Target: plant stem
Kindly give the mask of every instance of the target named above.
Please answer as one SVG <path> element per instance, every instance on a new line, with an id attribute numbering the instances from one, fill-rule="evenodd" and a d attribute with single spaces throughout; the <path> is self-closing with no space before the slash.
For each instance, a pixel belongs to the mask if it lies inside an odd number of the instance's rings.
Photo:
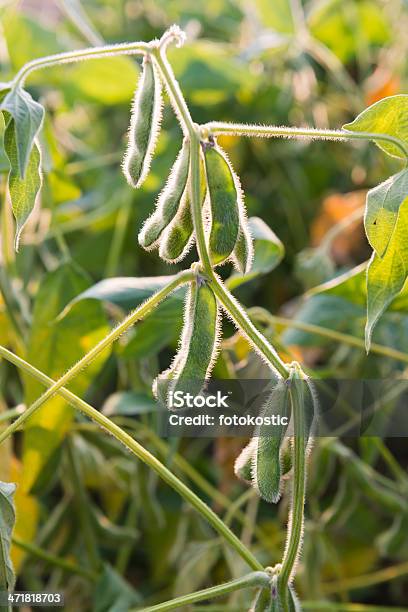
<path id="1" fill-rule="evenodd" d="M 403 563 L 379 570 L 370 574 L 348 578 L 337 582 L 327 583 L 322 585 L 322 589 L 325 594 L 330 594 L 344 592 L 359 589 L 366 588 L 380 583 L 387 582 L 408 574 L 408 562 Z"/>
<path id="2" fill-rule="evenodd" d="M 134 455 L 152 469 L 184 499 L 194 507 L 222 537 L 224 537 L 253 570 L 262 571 L 263 566 L 224 523 L 205 503 L 154 456 L 112 421 L 90 405 L 67 389 L 59 387 L 56 392 L 63 397 L 75 408 L 79 410 L 98 424 L 121 443 Z M 0 355 L 25 371 L 50 388 L 56 384 L 53 380 L 33 366 L 0 345 Z"/>
<path id="3" fill-rule="evenodd" d="M 17 536 L 12 536 L 12 543 L 29 554 L 38 558 L 50 565 L 61 568 L 62 570 L 82 576 L 92 581 L 97 581 L 97 575 L 78 565 L 51 554 L 33 544 L 20 540 Z"/>
<path id="4" fill-rule="evenodd" d="M 24 406 L 20 405 L 13 408 L 0 413 L 0 423 L 11 420 L 12 419 L 19 416 L 20 415 L 24 412 Z"/>
<path id="5" fill-rule="evenodd" d="M 262 586 L 268 587 L 270 578 L 266 572 L 259 572 L 251 573 L 241 578 L 190 594 L 179 597 L 164 603 L 141 609 L 134 609 L 129 612 L 136 612 L 139 610 L 145 612 L 164 612 L 185 606 L 197 602 L 222 596 L 241 589 Z"/>
<path id="6" fill-rule="evenodd" d="M 135 55 L 148 53 L 152 51 L 152 44 L 143 42 L 135 42 L 131 43 L 122 43 L 97 47 L 93 47 L 56 54 L 43 57 L 31 61 L 25 64 L 16 75 L 13 81 L 13 86 L 23 86 L 29 74 L 37 70 L 53 66 L 85 60 L 124 55 Z"/>
<path id="7" fill-rule="evenodd" d="M 126 317 L 123 321 L 71 368 L 57 381 L 52 384 L 44 394 L 40 397 L 14 422 L 0 434 L 0 443 L 22 426 L 26 420 L 60 389 L 92 362 L 99 354 L 107 348 L 115 341 L 130 327 L 136 322 L 144 317 L 162 301 L 166 297 L 181 285 L 187 283 L 195 277 L 192 271 L 184 271 L 175 276 L 173 280 L 166 286 L 158 291 Z"/>
<path id="8" fill-rule="evenodd" d="M 289 327 L 320 336 L 361 349 L 365 352 L 365 343 L 362 339 L 340 332 L 316 325 L 282 317 L 273 315 L 264 309 L 259 307 L 255 307 L 248 311 L 249 315 L 259 321 Z M 371 352 L 400 361 L 404 363 L 408 363 L 408 354 L 393 348 L 374 343 L 370 347 Z"/>
<path id="9" fill-rule="evenodd" d="M 304 511 L 306 480 L 306 447 L 307 443 L 305 431 L 305 422 L 303 392 L 304 381 L 300 385 L 296 379 L 290 388 L 294 432 L 293 439 L 293 484 L 291 509 L 288 527 L 288 533 L 286 546 L 278 579 L 278 589 L 284 612 L 289 612 L 287 588 L 292 579 L 301 547 L 304 521 Z"/>
<path id="10" fill-rule="evenodd" d="M 284 126 L 275 126 L 271 125 L 265 126 L 253 124 L 239 124 L 220 122 L 211 122 L 200 126 L 216 136 L 219 135 L 236 135 L 252 137 L 268 137 L 300 138 L 324 140 L 338 140 L 342 141 L 349 140 L 377 140 L 391 143 L 400 149 L 406 159 L 408 156 L 408 147 L 401 140 L 390 135 L 384 134 L 364 132 L 354 132 L 342 129 L 338 130 L 329 130 L 305 127 L 303 128 Z"/>
<path id="11" fill-rule="evenodd" d="M 210 283 L 215 294 L 220 301 L 226 311 L 231 317 L 241 331 L 248 339 L 257 352 L 268 361 L 271 368 L 277 371 L 280 376 L 284 378 L 288 378 L 288 372 L 284 363 L 275 350 L 253 324 L 242 307 L 225 286 L 216 274 L 212 271 Z"/>

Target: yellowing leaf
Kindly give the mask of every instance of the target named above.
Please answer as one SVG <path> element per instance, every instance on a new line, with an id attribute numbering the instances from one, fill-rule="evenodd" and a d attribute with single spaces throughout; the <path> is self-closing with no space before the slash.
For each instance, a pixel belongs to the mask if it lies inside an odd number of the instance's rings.
<path id="1" fill-rule="evenodd" d="M 46 276 L 38 291 L 35 303 L 31 335 L 29 341 L 27 360 L 54 379 L 60 376 L 108 333 L 109 329 L 100 302 L 88 300 L 75 304 L 62 319 L 57 318 L 68 302 L 86 289 L 89 283 L 85 274 L 74 263 L 65 263 Z M 73 409 L 61 397 L 55 396 L 33 415 L 24 433 L 23 450 L 24 471 L 22 485 L 26 491 L 30 490 L 36 483 L 61 442 L 72 421 Z M 71 389 L 79 395 L 84 393 L 104 362 L 108 353 L 104 352 L 72 382 Z M 32 378 L 27 378 L 25 386 L 26 402 L 28 406 L 43 393 L 44 387 Z"/>
<path id="2" fill-rule="evenodd" d="M 22 476 L 22 464 L 14 457 L 11 466 L 11 479 L 17 484 L 17 488 L 14 497 L 16 512 L 16 521 L 14 531 L 14 535 L 20 539 L 29 542 L 33 541 L 35 537 L 40 514 L 40 507 L 37 499 L 31 495 L 26 493 L 19 484 Z M 11 556 L 15 569 L 17 574 L 26 554 L 21 548 L 13 545 L 11 551 Z"/>
<path id="3" fill-rule="evenodd" d="M 376 144 L 385 152 L 394 157 L 404 158 L 408 155 L 402 150 L 408 151 L 408 94 L 401 94 L 382 99 L 359 114 L 353 122 L 344 125 L 342 129 L 355 132 L 365 132 L 375 134 L 382 134 L 393 137 L 401 142 L 401 147 L 396 144 L 379 139 L 376 140 Z"/>

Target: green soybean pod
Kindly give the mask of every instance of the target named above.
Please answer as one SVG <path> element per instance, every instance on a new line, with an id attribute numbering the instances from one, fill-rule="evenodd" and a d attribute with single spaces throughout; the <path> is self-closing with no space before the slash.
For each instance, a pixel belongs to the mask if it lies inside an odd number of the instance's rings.
<path id="1" fill-rule="evenodd" d="M 246 216 L 241 215 L 239 236 L 233 251 L 232 258 L 234 266 L 239 273 L 244 274 L 248 274 L 251 269 L 253 258 L 253 241 L 250 232 Z"/>
<path id="2" fill-rule="evenodd" d="M 196 394 L 200 393 L 210 373 L 216 359 L 219 341 L 219 330 L 220 320 L 219 309 L 215 295 L 207 283 L 198 275 L 196 280 L 190 283 L 186 304 L 183 330 L 176 375 L 171 388 L 172 392 L 181 391 Z"/>
<path id="3" fill-rule="evenodd" d="M 238 178 L 233 171 L 224 151 L 215 144 L 206 142 L 203 146 L 211 211 L 211 227 L 209 241 L 209 247 L 211 258 L 214 264 L 221 264 L 230 258 L 238 239 L 240 227 L 240 218 L 239 211 L 242 200 L 242 193 Z"/>
<path id="4" fill-rule="evenodd" d="M 248 444 L 244 447 L 239 455 L 235 461 L 234 466 L 234 472 L 237 477 L 244 482 L 248 484 L 252 484 L 252 471 L 253 457 L 256 450 L 256 439 L 252 438 Z"/>
<path id="5" fill-rule="evenodd" d="M 145 55 L 143 61 L 142 72 L 134 96 L 132 107 L 128 146 L 123 163 L 123 170 L 127 180 L 132 187 L 139 188 L 144 181 L 149 171 L 152 157 L 160 128 L 162 107 L 162 91 L 160 79 L 158 75 L 157 70 L 149 56 Z"/>
<path id="6" fill-rule="evenodd" d="M 171 366 L 167 369 L 160 373 L 153 382 L 152 388 L 153 394 L 160 403 L 164 406 L 168 406 L 168 397 L 171 383 L 176 375 L 177 368 L 178 356 L 176 356 Z"/>
<path id="7" fill-rule="evenodd" d="M 160 245 L 159 254 L 162 259 L 170 263 L 176 263 L 182 260 L 189 251 L 194 242 L 194 226 L 192 216 L 189 183 L 187 183 L 177 214 L 164 233 L 160 241 Z M 201 159 L 200 168 L 200 193 L 201 205 L 203 206 L 205 201 L 207 189 L 203 164 Z"/>
<path id="8" fill-rule="evenodd" d="M 189 169 L 190 151 L 190 146 L 188 138 L 184 138 L 182 146 L 170 172 L 169 177 L 165 186 L 159 195 L 155 210 L 151 216 L 146 220 L 139 234 L 138 239 L 139 243 L 143 248 L 148 249 L 153 248 L 157 243 L 162 233 L 176 216 L 181 204 L 183 193 L 185 193 Z"/>
<path id="9" fill-rule="evenodd" d="M 285 420 L 286 424 L 281 423 L 273 426 L 273 435 L 269 434 L 271 426 L 264 425 L 258 426 L 255 433 L 256 451 L 253 456 L 253 484 L 262 498 L 271 503 L 275 503 L 279 500 L 281 492 L 281 476 L 282 472 L 281 459 L 281 446 L 289 423 L 290 413 L 290 404 L 289 381 L 280 380 L 272 391 L 264 405 L 261 416 L 265 419 L 275 416 Z"/>

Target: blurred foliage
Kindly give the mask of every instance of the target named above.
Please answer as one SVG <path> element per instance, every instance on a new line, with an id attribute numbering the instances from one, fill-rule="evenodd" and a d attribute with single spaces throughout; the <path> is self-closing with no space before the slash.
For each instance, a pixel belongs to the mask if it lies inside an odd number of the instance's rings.
<path id="1" fill-rule="evenodd" d="M 407 5 L 401 0 L 205 0 L 90 0 L 83 4 L 87 15 L 65 10 L 69 2 L 8 1 L 1 4 L 0 54 L 2 81 L 8 81 L 25 62 L 39 56 L 87 46 L 95 35 L 104 41 L 151 40 L 176 21 L 189 37 L 184 48 L 171 50 L 169 56 L 194 118 L 201 123 L 213 120 L 340 127 L 373 101 L 407 90 Z M 2 179 L 0 342 L 56 377 L 90 348 L 112 324 L 144 297 L 136 285 L 114 280 L 118 277 L 149 277 L 172 274 L 175 268 L 138 248 L 137 236 L 176 156 L 182 138 L 168 105 L 151 175 L 138 193 L 127 185 L 119 168 L 125 147 L 130 102 L 139 72 L 138 62 L 127 57 L 96 60 L 35 72 L 27 84 L 32 96 L 46 106 L 47 116 L 41 139 L 45 172 L 41 200 L 23 234 L 17 256 L 9 245 L 13 232 L 3 187 L 8 160 L 0 157 Z M 1 478 L 16 481 L 17 537 L 89 571 L 96 581 L 79 571 L 70 573 L 15 544 L 12 553 L 21 589 L 64 589 L 68 610 L 113 610 L 125 610 L 139 602 L 155 602 L 243 574 L 244 566 L 185 504 L 141 464 L 136 464 L 119 445 L 77 415 L 60 399 L 51 400 L 12 449 L 3 445 L 0 450 Z M 237 294 L 246 306 L 262 306 L 268 313 L 364 338 L 365 291 L 360 270 L 307 294 L 303 292 L 367 260 L 370 250 L 363 234 L 360 214 L 366 190 L 400 169 L 399 163 L 366 144 L 225 138 L 221 141 L 241 177 L 249 214 L 263 219 L 285 246 L 285 258 L 274 270 L 237 287 Z M 408 454 L 403 440 L 361 439 L 351 451 L 339 441 L 318 441 L 310 459 L 309 496 L 303 560 L 300 566 L 298 588 L 303 600 L 355 602 L 400 606 L 407 602 Z M 253 549 L 263 564 L 278 562 L 285 541 L 287 498 L 274 508 L 256 500 L 233 476 L 232 464 L 244 440 L 161 440 L 150 427 L 151 382 L 175 352 L 182 294 L 177 294 L 117 343 L 112 352 L 79 377 L 75 391 L 115 419 L 209 501 Z M 285 358 L 301 359 L 316 377 L 398 377 L 406 374 L 407 363 L 320 335 L 265 318 L 258 322 Z M 226 322 L 227 339 L 215 370 L 218 377 L 259 377 L 263 366 Z M 374 342 L 406 352 L 408 332 L 407 302 L 403 293 L 374 331 Z M 0 412 L 33 399 L 40 393 L 40 384 L 22 378 L 13 366 L 0 362 Z M 223 609 L 246 609 L 248 593 L 235 594 Z M 63 319 L 56 318 L 71 300 L 88 290 L 94 299 L 77 300 Z M 372 573 L 387 568 L 393 580 L 370 579 Z M 113 300 L 109 287 L 96 284 L 102 282 L 129 293 Z M 383 489 L 400 500 L 392 504 Z"/>

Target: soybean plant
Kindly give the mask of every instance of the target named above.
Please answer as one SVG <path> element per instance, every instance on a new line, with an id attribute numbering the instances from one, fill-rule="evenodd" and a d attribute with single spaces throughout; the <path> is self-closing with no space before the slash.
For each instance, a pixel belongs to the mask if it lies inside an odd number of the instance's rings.
<path id="1" fill-rule="evenodd" d="M 239 177 L 217 139 L 221 135 L 347 140 L 352 139 L 374 140 L 387 154 L 406 160 L 408 155 L 408 138 L 405 128 L 408 109 L 408 96 L 394 96 L 369 108 L 343 130 L 329 130 L 220 123 L 198 124 L 193 119 L 166 55 L 168 44 L 184 44 L 185 34 L 174 25 L 158 40 L 92 48 L 38 59 L 26 64 L 10 83 L 3 84 L 0 91 L 2 111 L 6 120 L 5 149 L 10 162 L 9 189 L 12 208 L 17 223 L 16 244 L 34 205 L 41 183 L 38 135 L 42 125 L 44 110 L 24 88 L 25 81 L 34 70 L 92 58 L 126 54 L 143 56 L 142 71 L 133 100 L 126 155 L 123 164 L 124 175 L 132 187 L 139 188 L 147 177 L 160 128 L 163 92 L 165 88 L 183 134 L 182 146 L 150 217 L 145 222 L 138 237 L 141 248 L 155 250 L 165 262 L 180 262 L 195 244 L 198 257 L 190 269 L 180 272 L 132 313 L 58 380 L 54 381 L 25 361 L 1 346 L 1 355 L 43 383 L 48 388 L 24 413 L 0 434 L 0 443 L 16 431 L 50 398 L 57 394 L 95 421 L 156 472 L 196 509 L 243 559 L 252 571 L 241 578 L 144 609 L 158 612 L 213 598 L 244 588 L 257 588 L 252 610 L 261 612 L 302 610 L 293 585 L 302 544 L 306 482 L 307 456 L 311 446 L 317 407 L 312 384 L 298 363 L 284 363 L 276 350 L 253 323 L 243 307 L 231 293 L 218 274 L 219 267 L 230 262 L 240 275 L 250 274 L 254 248 Z M 236 461 L 236 475 L 253 486 L 262 499 L 275 504 L 282 495 L 282 475 L 291 480 L 291 496 L 286 545 L 279 563 L 265 568 L 216 514 L 169 470 L 117 425 L 65 388 L 72 379 L 137 321 L 148 315 L 163 300 L 182 285 L 187 285 L 183 327 L 178 351 L 168 369 L 158 374 L 153 386 L 154 395 L 166 404 L 170 393 L 193 384 L 196 394 L 210 377 L 220 344 L 222 314 L 230 319 L 269 368 L 276 384 L 263 407 L 263 414 L 274 413 L 290 418 L 290 433 L 285 426 L 273 438 L 259 427 Z M 379 317 L 404 284 L 408 268 L 405 255 L 400 251 L 407 238 L 403 215 L 408 197 L 407 182 L 398 175 L 369 194 L 367 203 L 366 230 L 374 251 L 368 270 L 368 314 L 366 342 L 369 349 L 372 329 Z"/>

